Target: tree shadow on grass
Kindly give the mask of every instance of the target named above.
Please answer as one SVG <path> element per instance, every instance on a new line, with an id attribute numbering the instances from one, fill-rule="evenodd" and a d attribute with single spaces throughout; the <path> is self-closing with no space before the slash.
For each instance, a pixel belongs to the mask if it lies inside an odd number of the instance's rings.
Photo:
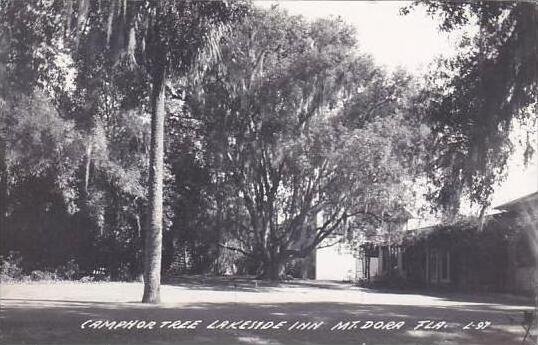
<path id="1" fill-rule="evenodd" d="M 381 304 L 360 304 L 321 302 L 301 303 L 272 303 L 258 304 L 236 303 L 212 303 L 190 304 L 178 306 L 149 306 L 138 303 L 105 303 L 94 301 L 80 301 L 25 299 L 2 299 L 1 318 L 1 334 L 0 343 L 5 344 L 204 344 L 214 343 L 227 344 L 440 344 L 486 344 L 491 345 L 520 344 L 524 332 L 515 320 L 520 316 L 515 310 L 503 310 L 497 305 L 424 306 L 412 306 Z M 81 324 L 89 319 L 114 321 L 129 320 L 156 321 L 158 325 L 163 321 L 188 320 L 203 320 L 196 329 L 170 329 L 166 328 L 122 330 L 94 329 L 81 329 Z M 286 321 L 286 328 L 296 322 L 324 322 L 319 328 L 307 330 L 267 329 L 207 329 L 208 325 L 217 320 L 237 321 L 241 320 Z M 337 322 L 356 321 L 404 321 L 405 325 L 399 330 L 352 329 L 344 330 L 331 329 Z M 420 320 L 442 320 L 448 323 L 447 328 L 435 331 L 429 330 L 412 330 Z M 464 325 L 472 321 L 490 321 L 493 326 L 484 330 L 463 330 Z"/>
<path id="2" fill-rule="evenodd" d="M 303 279 L 293 279 L 278 281 L 257 280 L 254 276 L 223 276 L 201 275 L 180 275 L 166 278 L 164 283 L 174 286 L 179 286 L 197 290 L 231 291 L 250 292 L 269 292 L 279 288 L 309 288 L 329 290 L 347 290 L 351 289 L 360 290 L 364 289 L 348 282 L 328 281 L 322 281 Z"/>
<path id="3" fill-rule="evenodd" d="M 179 286 L 194 290 L 230 291 L 249 292 L 266 292 L 271 290 L 271 289 L 279 286 L 279 282 L 275 282 L 258 280 L 253 277 L 243 276 L 217 276 L 195 275 L 178 275 L 180 276 L 167 277 L 164 281 L 166 284 L 174 286 Z"/>
<path id="4" fill-rule="evenodd" d="M 509 305 L 511 306 L 528 305 L 530 306 L 534 304 L 534 296 L 515 295 L 502 293 L 467 292 L 465 293 L 453 291 L 425 289 L 407 289 L 385 288 L 369 288 L 364 290 L 365 291 L 381 294 L 414 295 L 418 294 L 426 296 L 438 298 L 444 300 L 456 302 L 466 302 Z"/>

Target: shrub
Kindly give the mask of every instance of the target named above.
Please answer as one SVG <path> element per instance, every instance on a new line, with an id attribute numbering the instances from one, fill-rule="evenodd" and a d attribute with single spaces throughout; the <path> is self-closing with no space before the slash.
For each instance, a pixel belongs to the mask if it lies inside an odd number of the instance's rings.
<path id="1" fill-rule="evenodd" d="M 95 281 L 94 280 L 94 278 L 89 276 L 83 276 L 79 281 L 83 283 L 87 283 Z"/>
<path id="2" fill-rule="evenodd" d="M 36 270 L 35 270 L 30 273 L 30 279 L 33 281 L 53 281 L 58 280 L 58 277 L 56 273 L 52 272 Z"/>
<path id="3" fill-rule="evenodd" d="M 118 269 L 116 275 L 116 280 L 123 281 L 132 281 L 133 279 L 130 269 L 129 265 L 124 263 L 122 263 Z"/>
<path id="4" fill-rule="evenodd" d="M 43 269 L 44 270 L 39 269 L 31 271 L 29 275 L 25 275 L 22 266 L 22 257 L 16 252 L 11 252 L 5 257 L 0 256 L 0 282 L 9 282 L 20 281 L 24 282 L 33 281 L 51 281 L 63 279 L 72 280 L 76 279 L 82 275 L 78 265 L 74 259 L 69 260 L 66 264 L 59 267 L 54 271 Z"/>
<path id="5" fill-rule="evenodd" d="M 80 275 L 81 277 L 81 272 L 78 264 L 76 263 L 74 259 L 70 259 L 66 264 L 61 266 L 57 268 L 56 273 L 59 277 L 63 279 L 72 280 L 77 279 Z"/>
<path id="6" fill-rule="evenodd" d="M 18 253 L 14 252 L 10 252 L 7 257 L 0 257 L 0 282 L 14 281 L 21 280 L 23 276 L 23 270 L 21 265 L 22 259 Z"/>

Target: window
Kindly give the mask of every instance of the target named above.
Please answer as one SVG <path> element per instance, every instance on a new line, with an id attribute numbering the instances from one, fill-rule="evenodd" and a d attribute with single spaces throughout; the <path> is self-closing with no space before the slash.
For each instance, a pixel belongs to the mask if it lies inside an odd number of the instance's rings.
<path id="1" fill-rule="evenodd" d="M 450 255 L 449 251 L 445 250 L 433 250 L 429 252 L 428 271 L 428 275 L 430 283 L 440 283 L 438 282 L 446 283 L 450 283 Z"/>

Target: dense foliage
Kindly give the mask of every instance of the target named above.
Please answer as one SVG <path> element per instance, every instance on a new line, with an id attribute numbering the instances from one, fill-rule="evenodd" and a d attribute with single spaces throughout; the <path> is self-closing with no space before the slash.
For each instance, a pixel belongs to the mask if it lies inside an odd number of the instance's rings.
<path id="1" fill-rule="evenodd" d="M 193 99 L 187 102 L 193 115 L 204 124 L 207 158 L 212 166 L 215 181 L 229 207 L 222 210 L 224 218 L 229 221 L 228 237 L 235 245 L 223 243 L 222 247 L 244 253 L 253 263 L 251 272 L 274 279 L 282 275 L 285 263 L 292 259 L 306 256 L 336 230 L 349 227 L 350 221 L 367 213 L 368 208 L 389 210 L 406 202 L 404 188 L 402 183 L 411 179 L 410 161 L 420 153 L 422 147 L 420 126 L 413 128 L 406 102 L 412 94 L 412 79 L 401 71 L 390 76 L 378 68 L 369 57 L 357 54 L 353 30 L 338 19 L 324 19 L 308 23 L 299 17 L 290 17 L 277 9 L 270 12 L 256 11 L 232 31 L 221 51 L 221 62 L 207 71 L 203 80 L 194 86 Z"/>
<path id="2" fill-rule="evenodd" d="M 161 269 L 168 275 L 180 273 L 251 273 L 275 280 L 284 276 L 286 264 L 305 257 L 336 232 L 351 240 L 359 234 L 379 230 L 391 216 L 413 204 L 417 191 L 413 182 L 426 175 L 435 183 L 430 199 L 456 213 L 462 194 L 485 206 L 512 150 L 508 135 L 514 119 L 533 120 L 530 110 L 536 103 L 536 42 L 532 25 L 536 8 L 525 4 L 500 3 L 484 5 L 426 2 L 430 13 L 443 13 L 442 28 L 448 30 L 478 18 L 481 34 L 464 42 L 456 59 L 442 62 L 423 87 L 405 71 L 387 72 L 358 49 L 354 29 L 336 17 L 309 21 L 276 8 L 259 10 L 248 4 L 213 1 L 34 1 L 0 0 L 0 205 L 2 270 L 21 277 L 44 271 L 70 278 L 95 275 L 118 279 L 135 279 L 145 273 L 145 281 L 159 282 Z M 155 293 L 146 300 L 158 301 L 158 285 L 149 288 Z"/>
<path id="3" fill-rule="evenodd" d="M 453 216 L 457 215 L 462 197 L 466 197 L 486 209 L 496 186 L 505 176 L 508 159 L 513 152 L 514 146 L 522 144 L 525 148 L 523 160 L 528 161 L 532 158 L 536 141 L 536 108 L 538 104 L 538 31 L 538 6 L 531 2 L 473 1 L 465 3 L 455 2 L 417 1 L 415 5 L 425 7 L 428 13 L 439 18 L 441 30 L 450 31 L 473 25 L 477 28 L 477 33 L 467 33 L 460 44 L 457 55 L 453 58 L 440 61 L 435 72 L 428 77 L 427 88 L 430 100 L 425 111 L 432 128 L 432 148 L 427 171 L 435 185 L 430 195 L 432 201 Z M 514 128 L 526 132 L 520 144 L 511 138 Z"/>

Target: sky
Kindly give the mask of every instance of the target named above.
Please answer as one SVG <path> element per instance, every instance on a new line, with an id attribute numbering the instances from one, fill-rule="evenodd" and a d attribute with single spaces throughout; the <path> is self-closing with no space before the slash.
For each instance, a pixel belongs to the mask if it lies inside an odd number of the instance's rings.
<path id="1" fill-rule="evenodd" d="M 409 15 L 399 15 L 399 10 L 409 2 L 403 1 L 255 1 L 256 5 L 268 8 L 274 3 L 288 10 L 290 14 L 299 15 L 312 19 L 332 15 L 341 17 L 348 23 L 354 26 L 357 30 L 360 51 L 371 53 L 375 57 L 377 62 L 391 69 L 401 66 L 413 72 L 420 72 L 439 54 L 454 53 L 451 42 L 454 38 L 438 32 L 436 21 L 425 14 L 424 10 L 418 8 Z"/>
<path id="2" fill-rule="evenodd" d="M 404 16 L 399 14 L 399 10 L 410 2 L 401 1 L 267 1 L 253 1 L 258 6 L 267 8 L 276 3 L 294 15 L 302 15 L 308 19 L 313 19 L 332 15 L 341 17 L 356 28 L 359 42 L 359 51 L 370 53 L 378 63 L 390 70 L 401 67 L 417 75 L 427 72 L 429 64 L 433 62 L 438 56 L 449 56 L 455 53 L 455 46 L 463 31 L 449 35 L 438 31 L 438 21 L 428 16 L 423 9 L 417 8 L 408 15 Z M 538 167 L 537 156 L 527 167 L 523 163 L 522 149 L 516 149 L 509 163 L 507 178 L 496 190 L 492 198 L 492 207 L 538 190 Z M 512 136 L 514 140 L 522 134 L 515 125 L 516 131 Z M 467 28 L 471 33 L 474 28 Z"/>

